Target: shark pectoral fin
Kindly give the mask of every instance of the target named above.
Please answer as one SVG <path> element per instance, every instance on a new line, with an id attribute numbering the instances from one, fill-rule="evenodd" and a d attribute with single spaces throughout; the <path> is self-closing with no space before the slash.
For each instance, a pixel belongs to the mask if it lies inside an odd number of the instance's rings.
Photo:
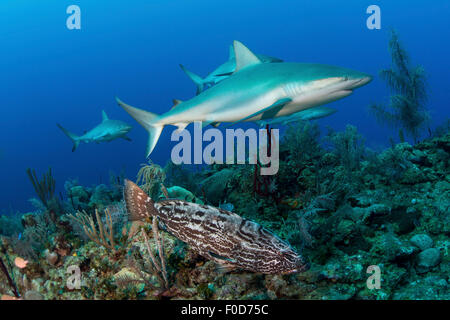
<path id="1" fill-rule="evenodd" d="M 125 135 L 126 136 L 122 136 L 123 139 L 131 142 L 132 140 L 132 139 Z"/>
<path id="2" fill-rule="evenodd" d="M 173 125 L 177 126 L 177 132 L 180 132 L 186 128 L 189 124 L 190 123 L 177 123 Z"/>
<path id="3" fill-rule="evenodd" d="M 183 101 L 177 99 L 173 99 L 173 105 L 171 109 L 173 109 L 177 107 L 177 106 L 183 102 Z"/>
<path id="4" fill-rule="evenodd" d="M 79 145 L 79 141 L 76 141 L 76 143 L 75 141 L 72 149 L 72 152 L 74 152 L 77 148 Z"/>
<path id="5" fill-rule="evenodd" d="M 109 119 L 105 111 L 103 109 L 102 112 L 102 122 L 108 120 L 109 120 Z"/>
<path id="6" fill-rule="evenodd" d="M 263 112 L 261 119 L 271 119 L 275 117 L 284 106 L 288 103 L 292 101 L 292 99 L 290 98 L 285 98 L 279 100 L 269 107 L 268 107 L 266 111 Z"/>
<path id="7" fill-rule="evenodd" d="M 217 122 L 216 122 L 212 120 L 204 120 L 206 121 L 202 121 L 202 128 L 204 128 L 209 125 L 211 125 L 215 127 L 219 125 L 221 123 Z"/>
<path id="8" fill-rule="evenodd" d="M 109 134 L 107 133 L 103 133 L 99 135 L 94 137 L 95 138 L 91 139 L 97 143 L 99 142 L 98 140 L 105 138 L 107 138 Z"/>
<path id="9" fill-rule="evenodd" d="M 217 74 L 214 76 L 218 77 L 222 77 L 229 76 L 233 74 L 233 72 L 229 72 L 227 73 Z"/>
<path id="10" fill-rule="evenodd" d="M 261 120 L 270 119 L 274 117 L 285 105 L 292 101 L 292 99 L 290 98 L 284 98 L 277 101 L 273 104 L 270 106 L 250 115 L 244 118 L 234 122 L 230 124 L 230 126 L 236 124 L 236 123 L 245 121 L 262 114 L 261 119 Z"/>
<path id="11" fill-rule="evenodd" d="M 245 68 L 262 63 L 260 59 L 253 53 L 244 45 L 240 42 L 235 40 L 233 43 L 235 55 L 236 63 L 236 67 L 234 72 L 237 72 Z"/>

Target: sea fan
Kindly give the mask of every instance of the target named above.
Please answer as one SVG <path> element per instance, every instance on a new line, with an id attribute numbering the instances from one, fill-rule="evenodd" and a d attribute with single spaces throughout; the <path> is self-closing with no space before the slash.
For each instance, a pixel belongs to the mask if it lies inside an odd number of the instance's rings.
<path id="1" fill-rule="evenodd" d="M 157 190 L 155 188 L 160 186 L 160 183 L 163 183 L 165 181 L 166 175 L 163 169 L 159 165 L 152 163 L 150 159 L 148 164 L 142 164 L 140 170 L 138 171 L 136 183 L 140 186 L 142 190 L 152 197 L 157 196 L 154 194 Z"/>
<path id="2" fill-rule="evenodd" d="M 369 107 L 380 123 L 393 127 L 400 126 L 416 141 L 421 131 L 430 118 L 428 113 L 425 109 L 425 105 L 427 101 L 426 79 L 424 67 L 419 66 L 411 67 L 409 56 L 399 41 L 397 33 L 392 31 L 389 47 L 392 60 L 392 67 L 389 69 L 384 69 L 380 71 L 380 76 L 386 83 L 391 90 L 392 94 L 390 98 L 390 102 L 388 106 L 374 103 Z M 403 132 L 401 129 L 398 135 L 403 136 Z"/>

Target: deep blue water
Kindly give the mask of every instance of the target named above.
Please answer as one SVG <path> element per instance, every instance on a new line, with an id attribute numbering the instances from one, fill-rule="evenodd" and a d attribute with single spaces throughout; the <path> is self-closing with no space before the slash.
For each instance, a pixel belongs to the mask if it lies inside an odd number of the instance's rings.
<path id="1" fill-rule="evenodd" d="M 140 1 L 70 0 L 1 0 L 0 5 L 0 159 L 1 175 L 0 212 L 31 209 L 27 200 L 35 195 L 25 173 L 27 167 L 35 168 L 39 174 L 52 167 L 59 191 L 67 178 L 77 178 L 84 186 L 108 181 L 110 169 L 117 173 L 124 167 L 129 178 L 134 178 L 140 164 L 145 162 L 146 131 L 114 103 L 116 94 L 127 103 L 158 113 L 168 111 L 173 98 L 185 100 L 193 96 L 196 88 L 178 67 L 179 62 L 200 75 L 205 75 L 227 59 L 229 46 L 233 40 L 240 40 L 254 52 L 278 57 L 288 61 L 333 64 L 377 75 L 379 70 L 390 65 L 390 57 L 387 50 L 390 26 L 396 29 L 413 62 L 424 65 L 429 77 L 430 98 L 428 107 L 433 118 L 432 127 L 449 116 L 450 24 L 448 18 L 450 4 L 449 0 L 417 1 L 354 1 L 250 0 L 190 0 Z M 388 145 L 389 136 L 397 137 L 397 132 L 381 127 L 367 110 L 369 103 L 388 99 L 389 91 L 377 76 L 372 83 L 358 90 L 351 96 L 331 104 L 340 111 L 329 118 L 320 120 L 321 127 L 331 126 L 339 130 L 351 123 L 365 136 L 367 145 L 377 148 Z M 130 135 L 132 142 L 117 140 L 107 144 L 82 144 L 76 152 L 71 152 L 72 144 L 56 126 L 57 122 L 79 135 L 100 122 L 103 108 L 111 118 L 125 121 L 135 126 Z M 170 134 L 173 127 L 167 127 L 151 157 L 155 163 L 164 164 L 170 155 Z M 372 4 L 380 5 L 382 12 L 382 30 L 366 29 L 366 8 Z M 80 5 L 82 17 L 82 30 L 66 29 L 66 8 L 72 4 Z"/>

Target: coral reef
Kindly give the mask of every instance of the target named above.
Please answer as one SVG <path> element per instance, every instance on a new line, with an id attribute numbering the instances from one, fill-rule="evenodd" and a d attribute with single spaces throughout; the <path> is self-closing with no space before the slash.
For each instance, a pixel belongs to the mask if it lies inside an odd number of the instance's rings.
<path id="1" fill-rule="evenodd" d="M 140 169 L 138 173 L 136 182 L 140 185 L 141 189 L 149 195 L 155 198 L 158 192 L 159 192 L 159 188 L 160 184 L 164 182 L 166 175 L 164 171 L 160 166 L 149 161 L 149 164 L 142 164 Z"/>
<path id="2" fill-rule="evenodd" d="M 316 123 L 303 123 L 290 127 L 280 146 L 280 172 L 272 178 L 276 186 L 268 193 L 254 193 L 254 165 L 213 165 L 202 171 L 192 171 L 188 168 L 154 167 L 147 173 L 158 180 L 149 190 L 158 199 L 175 197 L 230 208 L 243 217 L 254 220 L 288 241 L 310 261 L 312 267 L 307 272 L 287 275 L 264 275 L 240 271 L 224 273 L 213 263 L 191 251 L 187 245 L 166 232 L 157 220 L 138 222 L 128 221 L 121 194 L 113 179 L 111 184 L 85 187 L 74 181 L 65 182 L 66 201 L 60 203 L 64 211 L 52 216 L 46 207 L 31 213 L 0 217 L 1 244 L 0 257 L 7 271 L 0 272 L 0 295 L 15 297 L 14 286 L 20 299 L 450 299 L 449 277 L 450 193 L 450 133 L 425 140 L 412 146 L 404 141 L 380 152 L 369 151 L 355 128 L 350 126 L 343 132 L 330 132 L 322 138 Z M 369 266 L 379 266 L 381 281 L 379 289 L 370 289 L 367 284 Z M 67 270 L 79 270 L 79 286 L 68 286 L 74 274 Z M 25 258 L 28 262 L 22 269 L 11 263 L 18 258 Z M 165 188 L 161 183 L 166 175 Z M 150 186 L 150 179 L 142 184 Z"/>

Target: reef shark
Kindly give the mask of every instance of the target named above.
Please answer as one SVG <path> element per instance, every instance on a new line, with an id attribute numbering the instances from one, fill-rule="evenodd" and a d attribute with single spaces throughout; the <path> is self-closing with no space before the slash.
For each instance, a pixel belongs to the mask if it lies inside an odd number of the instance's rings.
<path id="1" fill-rule="evenodd" d="M 151 154 L 165 125 L 175 125 L 180 130 L 184 129 L 189 123 L 201 121 L 204 126 L 210 124 L 216 126 L 223 122 L 229 122 L 233 124 L 243 121 L 253 121 L 270 119 L 290 115 L 297 112 L 322 105 L 348 96 L 356 89 L 369 83 L 372 79 L 370 75 L 361 72 L 334 66 L 318 64 L 294 63 L 264 63 L 246 47 L 238 41 L 234 41 L 234 48 L 236 64 L 235 72 L 230 76 L 216 85 L 187 101 L 174 100 L 175 104 L 170 111 L 160 115 L 133 107 L 116 98 L 118 104 L 149 132 L 149 138 L 147 148 L 147 157 Z"/>
<path id="2" fill-rule="evenodd" d="M 132 140 L 126 135 L 133 127 L 122 121 L 109 119 L 105 111 L 102 111 L 102 122 L 98 125 L 92 129 L 86 132 L 82 136 L 77 136 L 66 129 L 59 124 L 56 125 L 72 140 L 73 144 L 72 153 L 76 150 L 80 142 L 88 143 L 90 142 L 94 142 L 98 143 L 103 142 L 109 142 L 118 138 L 122 138 L 128 141 Z"/>
<path id="3" fill-rule="evenodd" d="M 257 123 L 262 127 L 266 125 L 273 125 L 280 124 L 285 125 L 292 122 L 305 121 L 310 120 L 314 120 L 326 117 L 338 111 L 332 108 L 324 107 L 316 107 L 306 110 L 300 111 L 291 115 L 268 120 L 261 120 Z"/>
<path id="4" fill-rule="evenodd" d="M 188 77 L 196 84 L 197 88 L 197 95 L 203 91 L 206 86 L 210 85 L 214 85 L 224 80 L 234 73 L 236 66 L 236 62 L 234 50 L 234 46 L 230 46 L 229 57 L 228 61 L 221 65 L 208 75 L 204 78 L 202 78 L 196 74 L 190 71 L 180 64 L 181 68 Z M 277 58 L 264 55 L 256 55 L 262 63 L 268 63 L 283 62 L 283 60 Z"/>

